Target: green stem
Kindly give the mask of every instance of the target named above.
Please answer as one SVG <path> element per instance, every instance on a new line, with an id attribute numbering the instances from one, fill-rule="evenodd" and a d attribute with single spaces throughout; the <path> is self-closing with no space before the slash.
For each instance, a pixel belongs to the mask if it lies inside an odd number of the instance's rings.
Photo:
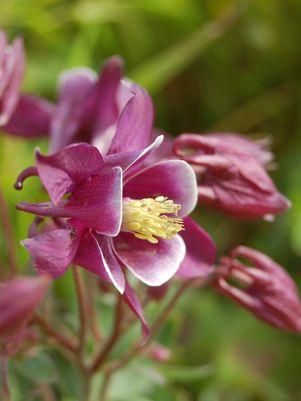
<path id="1" fill-rule="evenodd" d="M 78 267 L 74 265 L 73 269 L 73 274 L 75 285 L 77 297 L 78 310 L 79 318 L 79 337 L 78 350 L 79 356 L 83 356 L 82 355 L 84 351 L 87 331 L 86 309 L 84 284 Z"/>
<path id="2" fill-rule="evenodd" d="M 119 338 L 122 332 L 121 330 L 122 320 L 122 313 L 123 307 L 122 309 L 123 303 L 122 299 L 119 295 L 116 306 L 114 323 L 112 332 L 106 343 L 99 353 L 95 358 L 88 370 L 91 375 L 95 374 L 102 366 L 106 360 L 107 356 L 109 355 Z"/>

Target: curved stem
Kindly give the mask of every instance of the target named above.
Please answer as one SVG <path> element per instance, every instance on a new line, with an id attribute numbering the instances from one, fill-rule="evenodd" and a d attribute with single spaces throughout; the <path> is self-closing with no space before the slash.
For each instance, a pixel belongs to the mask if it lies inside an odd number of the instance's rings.
<path id="1" fill-rule="evenodd" d="M 82 355 L 85 347 L 86 334 L 87 328 L 86 313 L 86 309 L 84 285 L 78 266 L 74 266 L 72 270 L 73 270 L 73 274 L 75 285 L 77 297 L 78 310 L 79 316 L 79 340 L 78 349 L 79 355 Z"/>
<path id="2" fill-rule="evenodd" d="M 69 351 L 73 353 L 77 353 L 77 346 L 69 339 L 63 334 L 55 330 L 48 322 L 48 321 L 41 316 L 37 315 L 35 315 L 34 320 L 34 322 L 38 324 L 48 335 L 56 341 L 56 343 L 65 348 Z"/>
<path id="3" fill-rule="evenodd" d="M 180 285 L 178 289 L 168 302 L 153 324 L 151 328 L 151 333 L 145 342 L 136 344 L 123 356 L 117 360 L 114 361 L 106 367 L 104 369 L 104 382 L 103 386 L 101 390 L 100 401 L 106 401 L 108 391 L 110 382 L 113 375 L 117 370 L 123 367 L 129 363 L 134 357 L 144 351 L 158 333 L 172 310 L 186 289 L 199 281 L 199 279 L 192 279 L 184 282 Z"/>
<path id="4" fill-rule="evenodd" d="M 122 317 L 122 308 L 123 304 L 122 297 L 118 296 L 115 313 L 114 323 L 112 332 L 106 343 L 94 360 L 90 366 L 89 371 L 91 375 L 97 372 L 101 367 L 104 363 L 107 357 L 112 350 L 118 340 L 121 333 Z"/>
<path id="5" fill-rule="evenodd" d="M 9 216 L 9 212 L 7 204 L 3 195 L 0 190 L 0 217 L 2 221 L 3 231 L 5 238 L 6 242 L 8 259 L 8 263 L 10 270 L 12 276 L 17 274 L 18 269 L 17 264 L 17 260 L 15 248 L 15 243 L 12 226 L 11 221 Z"/>
<path id="6" fill-rule="evenodd" d="M 0 365 L 1 373 L 1 390 L 0 395 L 2 394 L 1 400 L 2 399 L 6 401 L 10 401 L 11 400 L 11 396 L 10 391 L 8 377 L 8 356 L 4 354 L 2 354 L 0 358 L 0 362 L 1 366 Z"/>

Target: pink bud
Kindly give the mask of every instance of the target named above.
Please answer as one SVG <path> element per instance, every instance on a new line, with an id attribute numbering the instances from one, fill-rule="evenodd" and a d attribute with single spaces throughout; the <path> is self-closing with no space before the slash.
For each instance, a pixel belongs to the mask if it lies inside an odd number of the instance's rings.
<path id="1" fill-rule="evenodd" d="M 161 346 L 163 345 L 156 344 L 152 344 L 147 350 L 147 352 L 146 352 L 150 359 L 154 360 L 158 362 L 164 363 L 169 361 L 171 357 L 171 352 L 168 348 Z"/>
<path id="2" fill-rule="evenodd" d="M 262 320 L 280 329 L 295 332 L 301 332 L 301 305 L 296 286 L 292 279 L 284 269 L 269 257 L 262 253 L 250 248 L 243 246 L 239 246 L 232 251 L 229 257 L 225 256 L 221 257 L 220 262 L 220 266 L 217 270 L 217 277 L 214 283 L 215 288 L 220 292 L 228 296 L 247 309 L 257 317 Z M 243 263 L 237 258 L 244 258 L 248 264 Z M 233 279 L 237 282 L 239 286 L 234 286 Z M 231 278 L 231 284 L 228 282 Z"/>
<path id="3" fill-rule="evenodd" d="M 219 133 L 207 135 L 184 134 L 175 139 L 174 150 L 177 155 L 191 164 L 197 174 L 198 182 L 199 202 L 208 204 L 234 217 L 251 219 L 263 217 L 284 211 L 290 206 L 290 202 L 277 190 L 264 168 L 272 159 L 271 153 L 267 151 L 262 143 L 253 141 L 236 134 L 225 134 Z"/>
<path id="4" fill-rule="evenodd" d="M 49 287 L 50 279 L 48 276 L 42 276 L 38 277 L 19 277 L 11 281 L 1 284 L 0 291 L 0 341 L 5 343 L 16 340 L 22 330 L 25 326 L 44 297 Z"/>

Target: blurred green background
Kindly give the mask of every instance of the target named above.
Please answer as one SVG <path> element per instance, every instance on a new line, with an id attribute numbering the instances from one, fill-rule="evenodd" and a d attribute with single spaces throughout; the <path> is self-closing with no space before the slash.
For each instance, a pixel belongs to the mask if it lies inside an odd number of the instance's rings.
<path id="1" fill-rule="evenodd" d="M 104 60 L 113 54 L 120 54 L 125 60 L 126 75 L 144 85 L 153 96 L 157 112 L 156 125 L 173 135 L 189 132 L 224 130 L 272 137 L 278 168 L 272 175 L 278 186 L 293 202 L 293 208 L 283 216 L 277 217 L 275 223 L 234 221 L 205 208 L 198 211 L 198 219 L 214 238 L 221 253 L 238 244 L 244 243 L 267 253 L 287 268 L 300 285 L 301 224 L 301 0 L 265 0 L 243 1 L 215 0 L 118 0 L 113 1 L 12 0 L 0 3 L 0 24 L 9 34 L 10 38 L 21 34 L 24 38 L 27 56 L 27 71 L 23 90 L 56 100 L 57 78 L 60 70 L 83 64 L 99 70 Z M 173 358 L 168 365 L 160 366 L 139 361 L 132 365 L 118 376 L 112 390 L 112 400 L 155 401 L 301 401 L 301 339 L 297 336 L 279 332 L 262 324 L 230 302 L 208 291 L 193 291 L 182 300 L 159 337 L 161 342 L 173 350 Z M 16 241 L 26 236 L 26 228 L 32 217 L 14 211 L 14 204 L 22 199 L 35 200 L 39 196 L 38 185 L 34 180 L 20 193 L 14 192 L 12 185 L 18 172 L 33 162 L 33 148 L 39 144 L 1 135 L 0 141 L 1 167 L 0 176 L 2 188 L 7 198 L 17 232 Z M 29 262 L 27 253 L 20 247 L 19 260 L 24 265 Z M 72 390 L 66 385 L 66 401 L 75 400 Z M 5 254 L 4 241 L 1 236 L 1 259 L 4 264 Z"/>

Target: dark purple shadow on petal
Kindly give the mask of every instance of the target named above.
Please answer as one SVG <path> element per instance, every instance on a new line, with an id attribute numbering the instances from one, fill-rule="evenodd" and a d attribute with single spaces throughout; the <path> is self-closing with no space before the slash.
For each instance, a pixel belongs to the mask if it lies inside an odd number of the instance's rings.
<path id="1" fill-rule="evenodd" d="M 45 100 L 33 96 L 21 95 L 21 96 L 11 117 L 7 124 L 2 128 L 8 133 L 28 138 L 35 138 L 47 135 L 50 133 L 50 123 L 54 108 L 53 104 Z"/>
<path id="2" fill-rule="evenodd" d="M 186 279 L 199 277 L 206 278 L 212 273 L 216 254 L 216 248 L 211 238 L 206 231 L 205 231 L 195 222 L 189 217 L 184 218 L 184 224 L 185 230 L 180 233 L 185 242 L 186 248 L 186 255 L 176 275 Z"/>

